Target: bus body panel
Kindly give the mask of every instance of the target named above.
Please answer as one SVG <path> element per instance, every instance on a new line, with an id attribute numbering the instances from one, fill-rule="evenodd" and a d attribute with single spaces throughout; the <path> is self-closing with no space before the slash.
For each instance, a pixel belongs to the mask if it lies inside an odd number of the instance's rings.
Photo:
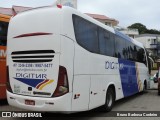
<path id="1" fill-rule="evenodd" d="M 148 69 L 147 69 L 145 64 L 139 63 L 136 62 L 136 66 L 137 76 L 137 80 L 139 92 L 143 91 L 144 83 L 146 79 L 146 83 L 147 82 L 150 75 L 149 76 L 149 72 Z M 147 84 L 147 90 L 149 88 L 150 90 L 148 82 Z"/>
<path id="2" fill-rule="evenodd" d="M 0 15 L 0 30 L 1 28 L 0 33 L 0 89 L 1 93 L 0 95 L 0 99 L 6 99 L 6 78 L 7 80 L 6 75 L 6 54 L 7 56 L 6 49 L 7 37 L 8 23 L 10 19 L 10 16 L 5 15 L 1 14 Z"/>
<path id="3" fill-rule="evenodd" d="M 76 112 L 80 111 L 84 111 L 89 110 L 90 94 L 90 75 L 74 75 L 73 85 L 73 89 L 72 104 L 72 111 L 76 111 Z"/>
<path id="4" fill-rule="evenodd" d="M 14 94 L 7 91 L 7 99 L 9 104 L 16 107 L 23 109 L 34 111 L 40 111 L 47 112 L 45 111 L 56 112 L 62 112 L 64 113 L 65 111 L 69 111 L 70 113 L 71 109 L 71 102 L 70 97 L 71 99 L 72 95 L 73 94 L 69 93 L 63 96 L 59 97 L 52 99 L 54 98 L 46 98 L 40 97 L 42 98 L 37 97 L 25 96 Z M 35 101 L 35 105 L 34 106 L 30 105 L 26 105 L 24 102 L 24 100 L 33 100 Z"/>
<path id="5" fill-rule="evenodd" d="M 57 84 L 59 67 L 60 51 L 60 36 L 58 35 L 55 35 L 51 36 L 35 37 L 16 39 L 14 39 L 9 43 L 12 44 L 12 49 L 8 49 L 8 54 L 9 52 L 8 58 L 10 65 L 8 70 L 13 72 L 9 72 L 9 78 L 11 82 L 11 87 L 13 91 L 13 93 L 17 94 L 33 96 L 36 96 L 51 97 L 56 88 Z M 32 46 L 28 41 L 30 40 L 32 42 Z M 43 53 L 46 51 L 52 51 L 48 53 Z M 26 62 L 29 60 L 33 60 L 33 62 Z M 19 56 L 18 52 L 23 52 Z M 25 56 L 30 56 L 30 58 L 25 58 Z M 39 56 L 39 58 L 34 58 L 34 56 Z M 38 51 L 39 53 L 34 54 L 36 53 L 33 52 Z M 49 60 L 49 62 L 45 62 L 45 60 Z M 55 44 L 54 41 L 58 41 Z M 47 46 L 46 43 L 50 43 Z M 17 48 L 16 46 L 22 46 Z M 30 54 L 26 54 L 27 51 Z M 47 56 L 51 56 L 51 59 L 50 57 L 48 58 Z M 30 86 L 31 87 L 33 88 L 31 90 Z M 52 52 L 55 51 L 55 53 Z M 45 56 L 47 57 L 43 57 L 43 56 Z M 43 94 L 47 93 L 46 94 L 46 95 Z M 40 94 L 37 93 L 42 93 Z"/>
<path id="6" fill-rule="evenodd" d="M 10 40 L 17 36 L 29 33 L 42 32 L 48 33 L 59 34 L 61 29 L 61 20 L 60 22 L 62 16 L 61 11 L 60 9 L 57 9 L 53 7 L 54 8 L 45 8 L 29 10 L 25 12 L 20 13 L 12 18 L 10 22 L 12 23 L 9 25 L 10 29 L 8 34 L 9 34 L 8 39 Z M 15 30 L 16 27 L 16 31 L 11 33 L 10 32 Z M 54 15 L 54 13 L 58 14 L 56 15 Z M 52 12 L 53 11 L 54 11 L 56 12 Z M 24 29 L 21 28 L 23 27 Z"/>
<path id="7" fill-rule="evenodd" d="M 6 75 L 6 46 L 0 46 L 0 88 L 1 94 L 0 95 L 0 99 L 6 99 L 6 78 L 7 80 Z"/>
<path id="8" fill-rule="evenodd" d="M 75 44 L 75 48 L 74 65 L 74 72 L 73 89 L 72 106 L 72 110 L 75 111 L 81 111 L 88 110 L 89 108 L 89 102 L 90 98 L 89 100 L 90 90 L 90 74 L 89 63 L 90 57 L 89 52 L 88 52 L 77 44 L 76 42 Z"/>
<path id="9" fill-rule="evenodd" d="M 0 21 L 6 22 L 10 22 L 9 21 L 11 17 L 11 16 L 6 15 L 2 14 L 0 14 Z"/>
<path id="10" fill-rule="evenodd" d="M 10 29 L 8 39 L 8 52 L 9 74 L 9 78 L 11 83 L 11 87 L 13 91 L 13 93 L 23 95 L 34 96 L 51 97 L 56 89 L 58 79 L 58 75 L 60 62 L 60 52 L 61 52 L 60 48 L 61 38 L 60 34 L 61 28 L 61 14 L 59 14 L 60 11 L 56 9 L 55 12 L 60 15 L 58 16 L 54 15 L 50 9 L 46 9 L 42 10 L 35 10 L 28 12 L 23 13 L 25 14 L 20 14 L 14 17 L 11 21 L 10 25 Z M 44 24 L 44 20 L 47 24 Z M 14 28 L 16 28 L 16 31 L 14 31 Z M 56 8 L 52 8 L 52 10 L 54 9 Z M 39 21 L 36 20 L 39 19 Z"/>
<path id="11" fill-rule="evenodd" d="M 5 84 L 6 82 L 6 46 L 0 46 L 0 69 L 1 67 L 0 72 L 0 83 Z"/>
<path id="12" fill-rule="evenodd" d="M 117 100 L 134 94 L 141 91 L 143 87 L 144 81 L 147 77 L 146 75 L 148 71 L 147 70 L 146 66 L 142 63 L 133 62 L 131 61 L 90 52 L 80 46 L 76 40 L 72 17 L 73 13 L 97 25 L 102 28 L 107 30 L 111 32 L 112 34 L 117 35 L 114 29 L 108 27 L 94 20 L 86 15 L 81 14 L 71 8 L 66 7 L 58 8 L 54 7 L 52 8 L 43 8 L 37 9 L 21 13 L 11 20 L 11 21 L 8 39 L 9 39 L 8 46 L 8 55 L 7 64 L 9 67 L 9 74 L 11 86 L 13 93 L 7 92 L 7 97 L 9 104 L 18 107 L 30 110 L 43 111 L 63 111 L 73 111 L 75 112 L 89 110 L 100 106 L 105 104 L 106 99 L 106 95 L 108 88 L 112 85 L 115 89 L 115 100 Z M 38 70 L 35 67 L 37 63 L 18 63 L 14 61 L 17 56 L 13 55 L 13 53 L 33 51 L 35 50 L 53 50 L 55 51 L 53 60 L 50 62 L 43 62 L 41 68 L 47 71 L 37 71 L 35 72 L 30 70 L 31 69 Z M 58 75 L 60 66 L 63 66 L 66 70 L 68 79 L 69 89 L 68 93 L 63 95 L 59 97 L 54 97 L 52 96 L 58 84 Z M 51 85 L 40 87 L 44 89 L 37 91 L 37 86 L 35 87 L 31 84 L 29 84 L 30 76 L 38 76 L 44 74 L 50 79 L 55 81 L 49 84 Z M 29 91 L 29 87 L 33 87 L 31 91 L 50 93 L 50 95 L 36 95 Z M 36 32 L 50 33 L 47 35 L 36 36 L 22 37 L 28 35 L 32 35 Z M 33 106 L 24 104 L 27 99 L 35 101 L 35 105 Z M 25 78 L 29 78 L 25 84 L 23 83 L 21 78 Z M 44 64 L 51 64 L 52 67 L 46 68 Z M 49 103 L 55 104 L 53 105 L 46 105 Z M 32 73 L 35 73 L 39 75 L 32 75 Z M 17 30 L 13 31 L 16 26 Z M 37 80 L 34 77 L 33 81 Z M 133 43 L 137 45 L 140 43 Z M 14 77 L 17 75 L 19 77 Z M 22 92 L 22 87 L 24 88 Z M 33 24 L 33 26 L 29 26 Z M 26 55 L 22 55 L 22 57 Z M 29 71 L 27 71 L 29 67 Z"/>
<path id="13" fill-rule="evenodd" d="M 104 103 L 105 100 L 104 97 L 105 99 L 104 95 L 105 97 L 106 91 L 103 87 L 103 78 L 104 80 L 103 75 L 91 75 L 91 79 L 90 92 L 90 96 L 89 109 L 92 109 L 102 105 L 104 105 L 105 101 Z M 103 94 L 104 92 L 105 94 Z"/>
<path id="14" fill-rule="evenodd" d="M 77 44 L 75 44 L 75 51 L 74 68 L 74 72 L 73 91 L 73 98 L 78 94 L 80 94 L 80 96 L 75 99 L 72 100 L 72 110 L 76 111 L 83 110 L 92 109 L 99 106 L 103 105 L 105 102 L 106 91 L 107 91 L 109 85 L 115 85 L 116 91 L 116 100 L 120 99 L 124 97 L 123 95 L 121 82 L 118 68 L 113 69 L 109 68 L 108 69 L 109 65 L 108 63 L 118 63 L 118 62 L 117 58 L 113 58 L 102 55 L 96 56 L 98 55 L 89 52 L 84 49 Z M 86 84 L 84 85 L 81 84 Z M 88 94 L 88 98 L 87 96 Z"/>
<path id="15" fill-rule="evenodd" d="M 0 84 L 0 88 L 1 94 L 0 95 L 0 99 L 6 99 L 6 83 L 4 84 Z"/>
<path id="16" fill-rule="evenodd" d="M 73 77 L 74 69 L 74 61 L 73 63 L 74 59 L 74 51 L 75 53 L 74 48 L 74 43 L 75 45 L 74 41 L 69 38 L 65 37 L 66 36 L 61 36 L 61 48 L 60 61 L 59 65 L 62 66 L 64 66 L 66 68 L 67 72 L 68 79 L 69 91 L 70 92 L 72 93 L 73 91 L 73 83 L 74 75 Z M 71 97 L 70 100 L 71 102 Z"/>
<path id="17" fill-rule="evenodd" d="M 105 98 L 107 90 L 109 85 L 114 85 L 117 90 L 116 92 L 121 94 L 118 94 L 115 99 L 118 99 L 123 97 L 122 90 L 121 81 L 120 83 L 119 69 L 114 65 L 118 65 L 115 63 L 118 63 L 117 59 L 110 57 L 109 57 L 102 55 L 97 56 L 97 54 L 91 54 L 90 57 L 90 67 L 91 81 L 90 92 L 92 92 L 92 94 L 90 94 L 90 106 L 89 104 L 90 109 L 92 109 L 99 106 L 104 105 L 105 103 L 106 98 Z M 118 88 L 120 89 L 117 89 Z"/>

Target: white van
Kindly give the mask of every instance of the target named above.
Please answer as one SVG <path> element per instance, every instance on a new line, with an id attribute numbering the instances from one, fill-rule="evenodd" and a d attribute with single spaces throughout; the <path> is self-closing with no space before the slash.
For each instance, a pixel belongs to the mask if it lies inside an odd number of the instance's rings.
<path id="1" fill-rule="evenodd" d="M 10 22 L 8 36 L 8 44 L 7 48 L 8 52 L 7 61 L 8 76 L 7 93 L 7 98 L 10 105 L 28 110 L 39 111 L 65 112 L 66 111 L 72 112 L 85 111 L 101 106 L 107 111 L 111 110 L 115 100 L 117 100 L 134 94 L 142 91 L 146 89 L 148 77 L 148 61 L 146 56 L 146 52 L 142 44 L 139 43 L 108 26 L 104 25 L 88 16 L 79 12 L 73 8 L 57 6 L 58 7 L 46 7 L 25 11 L 13 17 Z M 135 50 L 132 54 L 131 49 Z"/>

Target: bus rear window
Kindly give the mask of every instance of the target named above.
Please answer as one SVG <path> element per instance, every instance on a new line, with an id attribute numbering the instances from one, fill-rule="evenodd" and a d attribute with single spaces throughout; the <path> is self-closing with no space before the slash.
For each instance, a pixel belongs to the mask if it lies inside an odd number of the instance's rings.
<path id="1" fill-rule="evenodd" d="M 4 22 L 0 21 L 0 46 L 6 46 L 7 40 L 8 24 L 8 22 Z"/>

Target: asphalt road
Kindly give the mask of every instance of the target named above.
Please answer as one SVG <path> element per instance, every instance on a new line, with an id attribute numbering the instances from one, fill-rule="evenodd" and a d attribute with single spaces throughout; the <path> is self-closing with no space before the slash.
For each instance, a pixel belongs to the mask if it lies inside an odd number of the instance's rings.
<path id="1" fill-rule="evenodd" d="M 143 94 L 137 94 L 133 96 L 117 101 L 116 102 L 112 110 L 113 111 L 148 111 L 160 111 L 160 96 L 158 96 L 157 91 L 158 90 L 149 90 L 145 93 Z M 76 119 L 80 119 L 80 118 L 84 117 L 88 120 L 91 119 L 100 120 L 98 119 L 115 120 L 126 120 L 134 119 L 138 120 L 134 117 L 135 118 L 125 117 L 108 117 L 106 116 L 110 114 L 109 113 L 99 112 L 100 108 L 90 111 L 86 112 L 79 113 L 73 114 L 72 113 L 71 117 L 76 117 Z M 10 106 L 8 105 L 6 101 L 0 101 L 0 111 L 24 111 L 24 110 Z M 57 114 L 49 113 L 44 113 L 45 116 L 51 116 L 58 117 L 56 116 L 62 117 L 68 118 L 68 115 Z M 155 120 L 159 120 L 159 118 L 157 116 L 156 118 L 154 117 L 149 118 L 149 117 L 141 117 L 137 119 L 147 120 L 151 120 L 149 119 Z M 20 118 L 16 118 L 14 119 L 18 119 Z M 69 116 L 70 117 L 70 114 Z"/>

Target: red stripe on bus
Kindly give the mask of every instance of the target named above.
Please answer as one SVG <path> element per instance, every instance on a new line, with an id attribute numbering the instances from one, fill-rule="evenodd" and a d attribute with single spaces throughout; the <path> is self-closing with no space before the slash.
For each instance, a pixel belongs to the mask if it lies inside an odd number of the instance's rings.
<path id="1" fill-rule="evenodd" d="M 19 35 L 13 38 L 15 38 L 28 37 L 33 36 L 37 36 L 48 35 L 52 35 L 52 33 L 48 33 L 39 32 L 35 33 L 30 33 Z"/>

